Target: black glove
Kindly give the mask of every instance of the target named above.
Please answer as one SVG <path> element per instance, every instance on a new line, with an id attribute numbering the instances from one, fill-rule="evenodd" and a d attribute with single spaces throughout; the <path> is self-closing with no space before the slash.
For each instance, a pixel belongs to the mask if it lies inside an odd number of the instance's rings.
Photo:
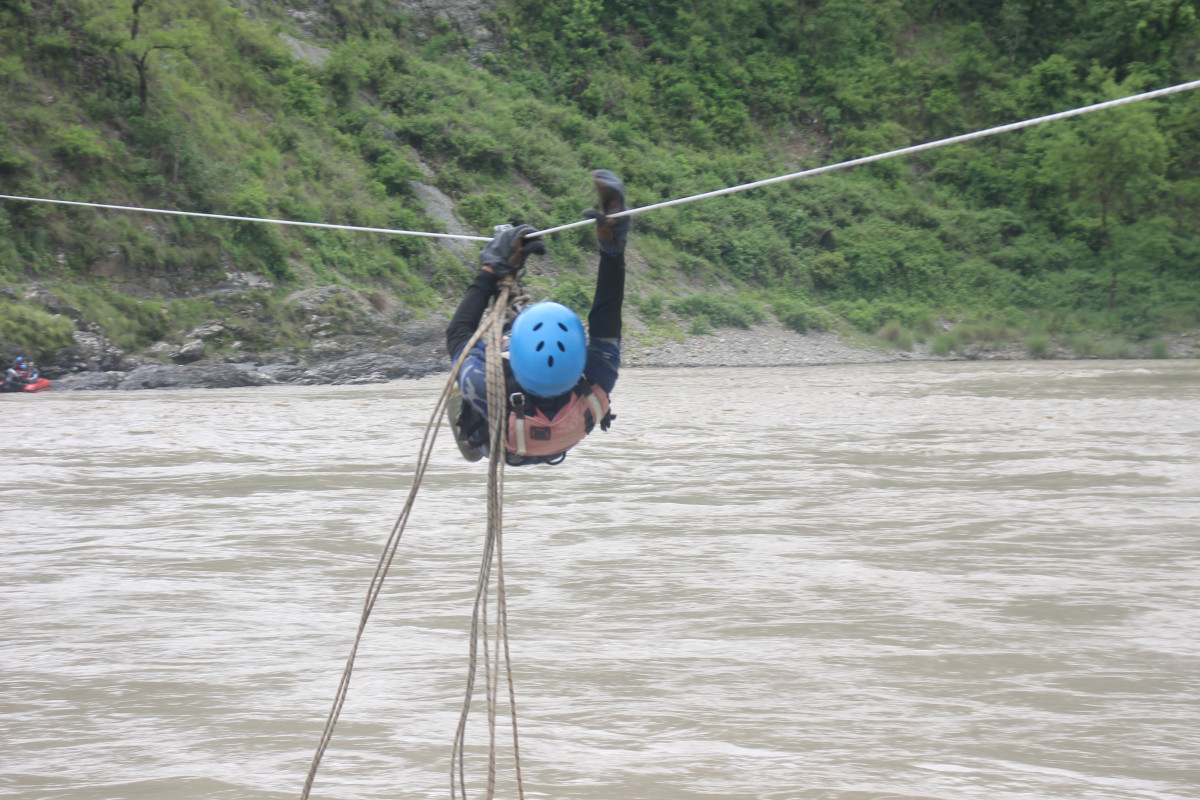
<path id="1" fill-rule="evenodd" d="M 540 239 L 524 239 L 528 234 L 537 231 L 533 226 L 526 224 L 515 227 L 511 227 L 498 233 L 480 252 L 480 261 L 482 265 L 489 268 L 498 277 L 503 277 L 511 273 L 518 272 L 522 269 L 526 257 L 532 254 L 545 254 L 545 243 Z"/>
<path id="2" fill-rule="evenodd" d="M 612 171 L 600 169 L 593 172 L 593 180 L 598 192 L 599 210 L 588 210 L 583 212 L 584 217 L 593 218 L 597 221 L 596 233 L 598 246 L 602 251 L 611 255 L 618 255 L 624 252 L 629 234 L 633 226 L 632 218 L 628 215 L 610 221 L 606 215 L 626 210 L 623 182 Z"/>

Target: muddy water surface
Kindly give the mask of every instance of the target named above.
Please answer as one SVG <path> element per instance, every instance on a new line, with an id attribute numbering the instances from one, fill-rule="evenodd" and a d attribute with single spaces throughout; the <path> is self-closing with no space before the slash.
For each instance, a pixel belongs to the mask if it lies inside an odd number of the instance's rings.
<path id="1" fill-rule="evenodd" d="M 528 798 L 711 798 L 1180 799 L 1200 796 L 1200 362 L 917 364 L 762 370 L 627 370 L 614 393 L 615 428 L 584 443 L 561 467 L 507 472 L 505 566 Z M 219 391 L 43 394 L 0 398 L 6 433 L 0 448 L 0 793 L 9 798 L 296 798 L 344 664 L 377 555 L 406 494 L 416 449 L 442 379 L 359 387 L 290 387 Z M 444 436 L 360 652 L 350 696 L 312 796 L 335 798 L 448 797 L 449 751 L 465 680 L 469 616 L 484 530 L 485 465 L 464 463 Z M 467 766 L 472 797 L 482 797 L 485 762 L 475 751 Z M 501 755 L 501 797 L 516 797 L 508 754 Z"/>

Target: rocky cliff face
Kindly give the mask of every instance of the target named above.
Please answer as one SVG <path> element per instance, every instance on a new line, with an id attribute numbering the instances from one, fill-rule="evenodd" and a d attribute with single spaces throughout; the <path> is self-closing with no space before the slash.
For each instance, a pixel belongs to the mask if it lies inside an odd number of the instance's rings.
<path id="1" fill-rule="evenodd" d="M 420 376 L 448 368 L 444 345 L 445 318 L 438 315 L 420 318 L 380 293 L 369 295 L 347 287 L 327 286 L 299 290 L 281 299 L 269 295 L 258 276 L 244 276 L 246 280 L 220 288 L 213 301 L 214 316 L 197 325 L 164 332 L 161 341 L 120 345 L 100 326 L 88 320 L 88 313 L 52 288 L 37 285 L 27 289 L 19 299 L 48 313 L 70 319 L 75 325 L 71 343 L 40 364 L 43 375 L 54 380 L 57 388 L 94 389 L 187 388 L 220 387 L 282 383 L 361 383 Z"/>
<path id="2" fill-rule="evenodd" d="M 419 38 L 427 38 L 447 29 L 453 30 L 461 36 L 466 44 L 469 57 L 476 64 L 487 54 L 496 52 L 498 47 L 496 34 L 487 22 L 494 10 L 494 4 L 485 0 L 398 0 L 397 9 L 411 16 L 414 21 L 413 33 Z"/>
<path id="3" fill-rule="evenodd" d="M 149 271 L 116 244 L 76 269 L 84 288 L 37 276 L 14 280 L 13 287 L 0 286 L 0 299 L 44 319 L 69 320 L 74 329 L 65 347 L 60 342 L 71 328 L 62 323 L 56 343 L 37 350 L 49 337 L 36 333 L 0 341 L 0 360 L 20 354 L 40 358 L 42 371 L 61 388 L 145 388 L 153 386 L 234 385 L 261 382 L 351 382 L 425 373 L 447 367 L 443 344 L 444 312 L 419 319 L 398 298 L 324 283 L 304 263 L 290 263 L 300 288 L 283 297 L 273 279 L 245 271 L 227 251 L 200 254 L 205 262 Z M 469 61 L 479 64 L 501 48 L 493 0 L 389 0 L 390 8 L 406 16 L 405 34 L 418 45 L 433 38 L 455 38 Z M 282 18 L 280 38 L 295 57 L 319 69 L 328 61 L 339 31 L 355 21 L 338 17 L 355 4 L 337 4 L 322 0 L 233 0 L 246 16 L 269 23 Z M 380 124 L 381 132 L 423 175 L 409 181 L 413 201 L 447 232 L 478 234 L 461 216 L 453 199 L 437 188 L 434 170 L 405 142 Z M 130 220 L 143 244 L 168 252 L 175 246 L 173 228 L 151 215 L 135 216 Z M 478 242 L 437 240 L 439 270 L 447 268 L 446 253 L 468 271 L 477 265 Z M 123 324 L 122 313 L 155 316 L 150 325 Z M 119 295 L 135 311 L 114 310 L 101 295 Z M 167 309 L 188 302 L 202 311 L 178 314 Z M 56 255 L 64 274 L 70 275 L 66 253 Z M 366 105 L 375 101 L 364 95 L 358 101 Z"/>
<path id="4" fill-rule="evenodd" d="M 273 383 L 351 383 L 420 375 L 447 368 L 443 342 L 444 316 L 416 319 L 412 312 L 380 292 L 373 295 L 340 286 L 311 285 L 280 298 L 277 287 L 263 276 L 242 272 L 226 254 L 203 274 L 138 275 L 120 248 L 114 248 L 88 267 L 90 277 L 104 278 L 121 293 L 147 300 L 184 297 L 210 306 L 210 319 L 164 331 L 158 341 L 128 341 L 50 284 L 13 288 L 11 299 L 54 316 L 69 318 L 75 327 L 71 343 L 41 364 L 43 374 L 55 380 L 56 388 L 171 388 L 250 385 Z M 477 63 L 497 49 L 497 38 L 487 21 L 494 8 L 489 0 L 398 0 L 395 6 L 410 19 L 408 30 L 417 41 L 456 33 L 471 60 Z M 331 54 L 328 45 L 341 24 L 337 9 L 323 0 L 293 0 L 281 4 L 267 0 L 238 0 L 243 12 L 254 18 L 278 17 L 281 10 L 294 25 L 280 36 L 295 57 L 319 68 Z M 413 195 L 428 216 L 452 233 L 474 233 L 458 213 L 454 201 L 434 186 L 433 171 L 410 148 L 404 156 L 422 170 L 425 179 L 410 180 Z M 476 264 L 478 245 L 465 241 L 439 240 L 438 245 L 466 267 Z M 146 218 L 144 232 L 169 247 L 169 230 Z M 383 134 L 399 148 L 408 148 L 391 131 Z"/>
<path id="5" fill-rule="evenodd" d="M 394 8 L 411 20 L 411 32 L 416 40 L 421 41 L 452 31 L 458 34 L 466 46 L 470 60 L 478 64 L 486 54 L 497 52 L 498 42 L 496 33 L 489 21 L 494 15 L 494 3 L 489 0 L 394 0 Z M 312 63 L 320 63 L 327 53 L 321 45 L 344 22 L 325 0 L 289 0 L 282 4 L 286 16 L 296 27 L 297 35 L 283 34 L 296 56 Z M 271 10 L 263 8 L 259 0 L 237 0 L 246 15 L 259 18 L 271 15 Z"/>
<path id="6" fill-rule="evenodd" d="M 450 31 L 457 33 L 466 48 L 469 60 L 478 64 L 485 55 L 497 51 L 497 36 L 486 20 L 493 14 L 493 4 L 484 0 L 398 0 L 395 7 L 412 20 L 411 34 L 419 42 Z M 337 25 L 325 3 L 294 2 L 288 4 L 288 15 L 296 22 L 305 39 L 282 33 L 283 39 L 295 57 L 319 67 L 328 57 L 330 51 L 319 44 L 322 34 Z M 440 222 L 449 233 L 474 233 L 458 213 L 454 202 L 429 181 L 410 180 L 409 184 L 427 216 Z M 472 264 L 478 248 L 468 242 L 455 240 L 440 240 L 438 244 L 463 263 Z M 433 179 L 432 171 L 419 154 L 402 144 L 395 133 L 380 126 L 384 136 L 398 147 L 408 150 L 406 156 L 419 167 L 427 179 Z M 361 101 L 368 104 L 371 99 L 363 97 Z"/>

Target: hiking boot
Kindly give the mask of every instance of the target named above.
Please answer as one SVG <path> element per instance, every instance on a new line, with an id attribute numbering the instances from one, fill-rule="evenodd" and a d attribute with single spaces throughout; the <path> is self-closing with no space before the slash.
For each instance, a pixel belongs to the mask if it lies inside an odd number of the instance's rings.
<path id="1" fill-rule="evenodd" d="M 615 256 L 624 252 L 628 236 L 633 224 L 631 217 L 625 216 L 611 221 L 607 219 L 607 215 L 627 210 L 623 183 L 611 170 L 595 170 L 592 177 L 598 193 L 600 210 L 586 214 L 597 218 L 596 236 L 600 250 Z"/>
<path id="2" fill-rule="evenodd" d="M 483 456 L 478 450 L 470 445 L 463 437 L 463 432 L 460 422 L 463 401 L 461 393 L 456 386 L 453 390 L 446 407 L 446 417 L 458 448 L 464 459 L 470 462 L 479 461 Z"/>

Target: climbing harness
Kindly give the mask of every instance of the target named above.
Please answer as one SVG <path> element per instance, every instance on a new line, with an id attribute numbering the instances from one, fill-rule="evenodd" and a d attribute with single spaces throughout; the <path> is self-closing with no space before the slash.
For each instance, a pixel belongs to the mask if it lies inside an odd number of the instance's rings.
<path id="1" fill-rule="evenodd" d="M 577 384 L 566 396 L 547 408 L 543 408 L 536 399 L 527 395 L 510 371 L 506 368 L 505 377 L 509 411 L 507 424 L 506 457 L 508 466 L 522 466 L 532 464 L 557 464 L 564 460 L 568 451 L 593 431 L 596 423 L 606 432 L 617 417 L 611 413 L 607 392 L 585 376 L 581 376 Z M 447 418 L 453 423 L 461 423 L 461 433 L 455 437 L 461 453 L 470 462 L 482 457 L 479 449 L 490 443 L 488 422 L 474 407 L 458 398 L 453 398 Z"/>
<path id="2" fill-rule="evenodd" d="M 488 523 L 471 624 L 468 674 L 462 711 L 455 735 L 451 760 L 451 798 L 456 798 L 460 789 L 465 800 L 465 741 L 466 725 L 476 682 L 480 639 L 483 643 L 489 733 L 488 800 L 493 799 L 495 786 L 497 700 L 501 661 L 507 678 L 509 715 L 512 723 L 513 750 L 519 799 L 524 799 L 519 756 L 515 695 L 508 642 L 506 600 L 503 567 L 502 530 L 502 487 L 505 446 L 505 386 L 502 359 L 487 360 L 487 383 L 491 444 L 488 475 Z M 369 618 L 396 553 L 430 459 L 441 422 L 454 393 L 459 372 L 471 348 L 486 334 L 491 351 L 499 353 L 502 331 L 528 299 L 514 275 L 509 275 L 499 281 L 499 291 L 478 327 L 455 362 L 424 433 L 418 453 L 416 469 L 407 499 L 388 537 L 369 586 L 358 628 L 329 714 L 305 781 L 300 800 L 308 800 L 322 757 L 328 747 L 346 698 L 356 654 Z M 495 643 L 491 649 L 488 645 L 487 605 L 490 599 L 493 557 L 496 565 L 495 616 Z"/>
<path id="3" fill-rule="evenodd" d="M 605 431 L 615 416 L 610 414 L 608 397 L 602 388 L 583 378 L 573 391 L 567 403 L 553 417 L 548 417 L 532 403 L 527 407 L 524 393 L 517 391 L 509 396 L 513 410 L 508 416 L 506 448 L 511 453 L 522 458 L 554 457 L 563 454 L 589 434 L 598 422 Z"/>

